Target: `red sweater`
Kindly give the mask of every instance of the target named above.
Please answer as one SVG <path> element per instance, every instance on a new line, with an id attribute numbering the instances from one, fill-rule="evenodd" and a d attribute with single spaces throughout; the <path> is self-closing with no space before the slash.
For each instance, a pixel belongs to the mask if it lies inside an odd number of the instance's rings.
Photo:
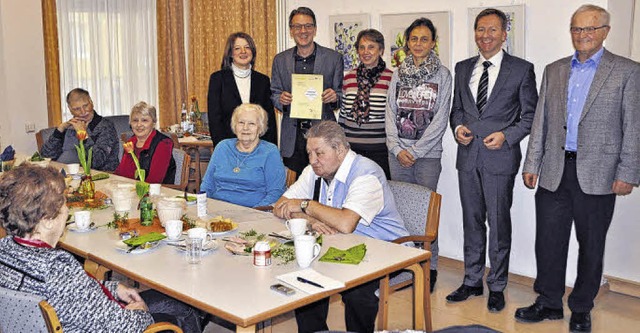
<path id="1" fill-rule="evenodd" d="M 169 167 L 172 156 L 173 141 L 169 138 L 161 140 L 152 157 L 151 166 L 149 171 L 145 178 L 146 183 L 163 183 L 167 171 Z M 125 152 L 119 165 L 114 173 L 121 176 L 133 179 L 135 179 L 134 176 L 136 168 L 135 164 L 130 154 Z M 127 142 L 133 142 L 135 155 L 140 159 L 140 155 L 141 151 L 149 149 L 151 143 L 157 132 L 157 130 L 153 130 L 145 142 L 144 146 L 138 149 L 136 145 L 138 140 L 134 134 Z"/>

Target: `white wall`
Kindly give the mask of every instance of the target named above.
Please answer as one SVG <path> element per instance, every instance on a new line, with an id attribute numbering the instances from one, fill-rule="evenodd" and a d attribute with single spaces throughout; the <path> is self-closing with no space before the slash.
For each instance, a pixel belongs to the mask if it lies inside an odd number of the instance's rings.
<path id="1" fill-rule="evenodd" d="M 498 6 L 526 4 L 526 59 L 535 64 L 538 86 L 545 65 L 573 53 L 568 27 L 571 14 L 584 2 L 548 0 L 510 1 L 435 0 L 431 1 L 415 0 L 395 1 L 391 7 L 389 0 L 356 0 L 352 1 L 334 0 L 317 1 L 307 0 L 287 0 L 287 13 L 299 6 L 311 7 L 316 15 L 318 26 L 316 41 L 325 46 L 330 46 L 328 22 L 328 15 L 370 13 L 372 28 L 380 28 L 380 14 L 443 11 L 451 11 L 452 51 L 453 64 L 468 57 L 468 46 L 473 18 L 468 18 L 467 11 L 470 7 Z M 640 262 L 640 243 L 633 240 L 640 235 L 640 189 L 636 189 L 631 196 L 618 198 L 614 220 L 609 233 L 605 263 L 605 274 L 640 282 L 640 265 L 630 265 L 630 262 Z M 440 228 L 440 255 L 462 260 L 463 239 L 462 222 L 455 158 L 456 148 L 452 135 L 449 130 L 444 137 L 443 169 L 438 190 L 443 196 L 443 203 Z M 535 222 L 534 191 L 526 189 L 518 175 L 516 182 L 512 212 L 513 231 L 512 254 L 510 272 L 532 277 L 536 276 L 536 266 L 534 250 Z M 574 238 L 571 243 L 567 281 L 567 285 L 572 285 L 576 275 L 577 243 Z M 591 3 L 607 8 L 607 0 L 591 0 Z M 526 138 L 521 145 L 524 153 L 526 149 Z M 292 47 L 293 41 L 289 37 L 288 46 Z M 618 35 L 611 38 L 623 38 Z"/>
<path id="2" fill-rule="evenodd" d="M 2 137 L 2 148 L 11 143 L 17 151 L 31 153 L 36 150 L 35 133 L 25 133 L 25 123 L 30 122 L 35 124 L 37 130 L 48 127 L 43 38 L 41 0 L 24 0 L 20 1 L 6 0 L 0 0 L 0 121 L 0 133 Z"/>

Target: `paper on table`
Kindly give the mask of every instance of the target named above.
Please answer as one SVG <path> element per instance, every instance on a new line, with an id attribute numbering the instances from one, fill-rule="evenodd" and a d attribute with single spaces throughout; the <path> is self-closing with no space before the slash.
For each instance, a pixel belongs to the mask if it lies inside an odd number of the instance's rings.
<path id="1" fill-rule="evenodd" d="M 310 268 L 306 269 L 292 272 L 278 276 L 277 279 L 309 294 L 313 294 L 335 289 L 342 288 L 346 285 L 342 282 L 321 274 Z M 297 276 L 319 284 L 325 288 L 321 288 L 308 284 L 297 281 Z"/>

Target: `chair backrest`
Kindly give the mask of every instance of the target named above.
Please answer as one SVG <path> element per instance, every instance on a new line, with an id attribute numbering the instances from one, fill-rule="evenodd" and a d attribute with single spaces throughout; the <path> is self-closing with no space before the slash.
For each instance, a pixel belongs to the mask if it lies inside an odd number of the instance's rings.
<path id="1" fill-rule="evenodd" d="M 52 127 L 48 128 L 42 129 L 40 131 L 36 132 L 35 137 L 36 135 L 36 140 L 38 152 L 41 152 L 42 147 L 52 134 L 56 127 Z"/>
<path id="2" fill-rule="evenodd" d="M 105 116 L 104 118 L 108 119 L 113 122 L 116 132 L 118 136 L 125 132 L 130 131 L 131 131 L 130 124 L 130 119 L 129 115 L 115 115 L 113 116 Z"/>
<path id="3" fill-rule="evenodd" d="M 426 236 L 425 241 L 433 241 L 437 236 L 440 215 L 441 199 L 441 195 L 432 191 L 428 188 L 420 185 L 395 181 L 388 181 L 389 186 L 393 194 L 397 209 L 403 220 L 410 234 L 414 236 Z"/>
<path id="4" fill-rule="evenodd" d="M 178 186 L 182 190 L 186 189 L 189 181 L 189 170 L 191 158 L 186 152 L 180 149 L 174 148 L 172 154 L 176 164 L 176 168 L 174 185 Z"/>
<path id="5" fill-rule="evenodd" d="M 0 332 L 6 333 L 21 332 L 48 332 L 47 325 L 43 317 L 39 304 L 44 298 L 40 296 L 0 287 L 0 314 Z"/>

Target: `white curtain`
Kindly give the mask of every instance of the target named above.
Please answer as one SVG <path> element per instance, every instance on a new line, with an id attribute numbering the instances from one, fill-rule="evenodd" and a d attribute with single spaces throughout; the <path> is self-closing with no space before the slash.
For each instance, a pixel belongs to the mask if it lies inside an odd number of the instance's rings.
<path id="1" fill-rule="evenodd" d="M 57 0 L 57 11 L 60 57 L 60 67 L 63 119 L 67 120 L 71 117 L 66 104 L 66 94 L 73 88 L 80 87 L 88 90 L 93 100 L 95 109 L 100 115 L 128 115 L 133 105 L 141 100 L 156 106 L 158 101 L 157 72 L 156 0 Z"/>

